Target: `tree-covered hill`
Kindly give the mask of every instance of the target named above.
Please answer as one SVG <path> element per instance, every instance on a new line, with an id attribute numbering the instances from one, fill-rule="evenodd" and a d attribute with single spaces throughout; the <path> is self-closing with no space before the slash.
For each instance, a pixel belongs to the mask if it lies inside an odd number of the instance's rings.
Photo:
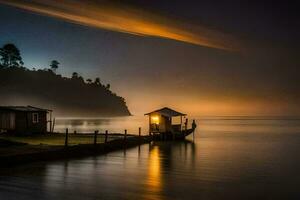
<path id="1" fill-rule="evenodd" d="M 101 84 L 99 77 L 93 82 L 90 78 L 86 81 L 74 71 L 72 78 L 63 77 L 55 73 L 59 63 L 56 61 L 51 61 L 51 69 L 37 70 L 30 70 L 24 67 L 21 59 L 17 60 L 12 56 L 7 56 L 10 52 L 5 52 L 3 46 L 0 51 L 2 57 L 0 67 L 0 105 L 29 105 L 51 109 L 53 109 L 56 116 L 81 117 L 121 116 L 126 116 L 130 114 L 123 97 L 118 96 L 111 92 L 109 84 L 105 85 Z"/>
<path id="2" fill-rule="evenodd" d="M 66 116 L 115 116 L 130 115 L 130 113 L 123 98 L 118 96 L 110 91 L 106 86 L 99 84 L 95 82 L 91 83 L 85 83 L 82 78 L 78 77 L 67 78 L 55 74 L 51 71 L 42 71 L 44 70 L 32 71 L 24 68 L 14 67 L 6 68 L 0 67 L 0 90 L 1 94 L 0 105 L 30 105 L 43 107 L 53 109 L 57 115 Z"/>

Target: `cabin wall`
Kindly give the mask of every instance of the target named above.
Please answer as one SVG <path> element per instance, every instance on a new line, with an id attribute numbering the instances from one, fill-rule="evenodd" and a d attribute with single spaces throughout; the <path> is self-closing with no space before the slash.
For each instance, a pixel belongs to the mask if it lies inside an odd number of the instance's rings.
<path id="1" fill-rule="evenodd" d="M 171 118 L 167 117 L 162 117 L 162 132 L 171 132 L 172 130 Z"/>
<path id="2" fill-rule="evenodd" d="M 47 113 L 45 112 L 18 112 L 16 116 L 16 131 L 19 132 L 42 133 L 47 131 Z M 33 114 L 36 113 L 38 114 L 38 122 L 36 123 L 33 122 Z"/>
<path id="3" fill-rule="evenodd" d="M 15 114 L 14 112 L 6 111 L 0 111 L 0 130 L 14 130 L 15 128 Z"/>
<path id="4" fill-rule="evenodd" d="M 160 132 L 166 132 L 166 119 L 164 117 L 160 116 L 159 131 Z"/>

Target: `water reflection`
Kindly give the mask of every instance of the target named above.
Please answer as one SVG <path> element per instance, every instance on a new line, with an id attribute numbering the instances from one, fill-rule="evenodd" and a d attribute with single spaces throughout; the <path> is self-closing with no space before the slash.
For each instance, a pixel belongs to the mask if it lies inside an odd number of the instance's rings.
<path id="1" fill-rule="evenodd" d="M 241 120 L 239 125 L 237 121 L 224 120 L 219 121 L 215 120 L 209 121 L 199 121 L 195 141 L 169 142 L 155 142 L 137 147 L 107 154 L 103 156 L 96 156 L 83 159 L 31 164 L 0 171 L 0 199 L 8 200 L 13 199 L 43 199 L 47 200 L 62 199 L 70 200 L 85 199 L 160 199 L 164 200 L 189 199 L 299 199 L 300 195 L 298 188 L 300 181 L 299 173 L 300 161 L 298 154 L 300 150 L 300 122 L 280 121 L 257 121 L 257 122 Z"/>
<path id="2" fill-rule="evenodd" d="M 148 163 L 149 161 L 148 168 L 148 173 L 145 181 L 146 189 L 143 196 L 148 199 L 162 199 L 160 194 L 162 191 L 162 179 L 161 174 L 162 176 L 161 170 L 160 155 L 159 148 L 156 146 L 149 150 L 149 156 Z"/>

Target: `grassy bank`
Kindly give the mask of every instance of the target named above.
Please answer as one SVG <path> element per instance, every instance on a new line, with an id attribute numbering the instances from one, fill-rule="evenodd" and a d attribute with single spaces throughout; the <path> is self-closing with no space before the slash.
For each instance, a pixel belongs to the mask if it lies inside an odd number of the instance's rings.
<path id="1" fill-rule="evenodd" d="M 76 158 L 94 155 L 100 155 L 112 151 L 127 148 L 133 147 L 141 144 L 148 143 L 152 140 L 146 136 L 136 137 L 138 136 L 129 136 L 126 140 L 120 135 L 112 135 L 107 143 L 104 143 L 104 136 L 99 134 L 96 146 L 93 144 L 92 135 L 77 135 L 73 137 L 74 144 L 67 147 L 64 146 L 64 142 L 61 142 L 65 135 L 61 134 L 59 135 L 19 136 L 10 136 L 6 138 L 5 136 L 1 136 L 0 141 L 0 167 L 5 167 L 14 165 L 18 165 L 30 162 L 41 161 Z"/>
<path id="2" fill-rule="evenodd" d="M 65 143 L 65 134 L 52 134 L 30 135 L 24 135 L 20 136 L 16 135 L 10 135 L 8 134 L 4 135 L 0 135 L 0 139 L 8 141 L 14 143 L 23 143 L 31 145 L 64 145 Z M 69 134 L 68 140 L 68 144 L 71 146 L 81 144 L 93 144 L 94 140 L 94 134 Z M 108 141 L 112 141 L 111 140 L 123 138 L 125 136 L 118 134 L 109 134 L 108 137 Z M 98 134 L 97 137 L 97 143 L 103 143 L 105 138 L 106 137 L 102 134 Z"/>

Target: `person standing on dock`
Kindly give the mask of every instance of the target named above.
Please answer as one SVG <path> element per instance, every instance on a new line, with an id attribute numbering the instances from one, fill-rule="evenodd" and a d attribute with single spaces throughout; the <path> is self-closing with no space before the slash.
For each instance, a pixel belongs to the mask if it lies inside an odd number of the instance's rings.
<path id="1" fill-rule="evenodd" d="M 192 129 L 195 130 L 197 126 L 196 122 L 194 121 L 196 120 L 193 120 L 192 125 Z"/>

